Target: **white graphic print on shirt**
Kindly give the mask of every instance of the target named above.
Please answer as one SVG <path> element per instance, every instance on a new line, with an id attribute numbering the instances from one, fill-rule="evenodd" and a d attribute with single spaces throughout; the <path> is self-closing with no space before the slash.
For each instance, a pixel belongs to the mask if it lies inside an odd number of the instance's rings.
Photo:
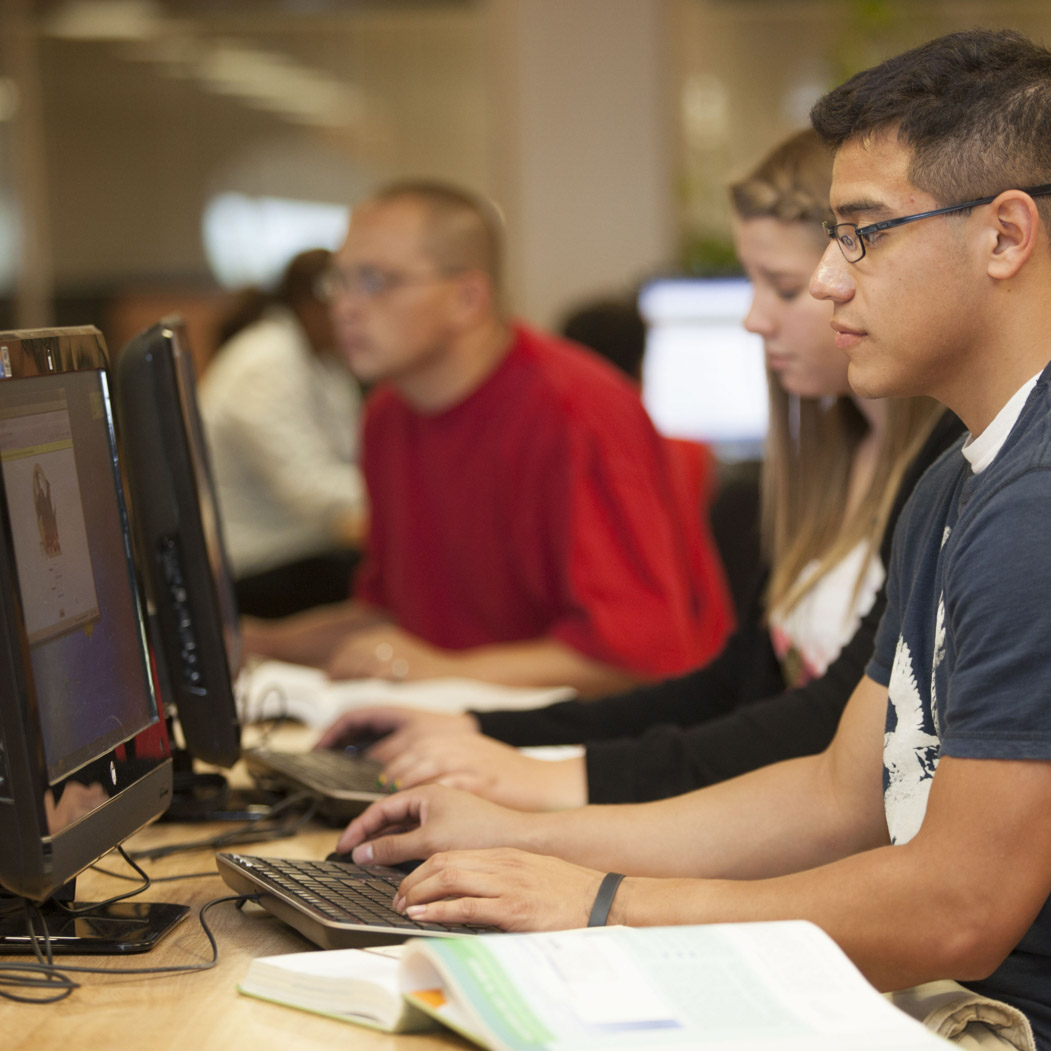
<path id="1" fill-rule="evenodd" d="M 896 647 L 889 688 L 889 710 L 884 742 L 884 804 L 891 842 L 897 844 L 907 843 L 920 828 L 925 814 L 929 790 L 940 753 L 940 736 L 937 720 L 936 672 L 945 655 L 945 616 L 944 595 L 938 602 L 932 665 L 930 672 L 930 711 L 926 711 L 919 689 L 916 671 L 908 644 L 900 636 Z M 946 529 L 942 537 L 942 548 L 949 537 L 950 530 Z"/>

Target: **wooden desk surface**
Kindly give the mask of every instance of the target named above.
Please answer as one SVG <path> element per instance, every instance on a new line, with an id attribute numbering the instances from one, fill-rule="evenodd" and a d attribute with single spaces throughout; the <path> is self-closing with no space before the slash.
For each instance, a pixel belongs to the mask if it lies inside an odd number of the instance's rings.
<path id="1" fill-rule="evenodd" d="M 37 1005 L 0 1000 L 0 1048 L 14 1051 L 78 1051 L 82 1048 L 109 1051 L 218 1051 L 222 1049 L 257 1049 L 261 1051 L 322 1051 L 351 1046 L 362 1051 L 452 1051 L 475 1046 L 450 1034 L 394 1036 L 240 995 L 235 989 L 253 957 L 311 949 L 311 944 L 290 928 L 251 904 L 240 913 L 231 902 L 210 909 L 207 918 L 219 945 L 219 962 L 212 970 L 183 974 L 122 976 L 116 973 L 73 975 L 82 986 L 60 1003 Z M 190 964 L 207 961 L 212 952 L 196 916 L 201 905 L 232 893 L 217 875 L 204 878 L 153 884 L 141 899 L 191 905 L 192 911 L 152 952 L 115 957 L 64 957 L 71 963 L 102 967 L 115 972 L 123 968 Z M 235 848 L 260 855 L 318 858 L 333 850 L 336 830 L 314 826 L 294 837 Z M 156 823 L 126 843 L 130 851 L 194 840 L 223 831 L 227 826 Z M 214 871 L 213 850 L 201 849 L 144 864 L 151 877 Z M 129 885 L 90 869 L 78 879 L 77 898 L 99 901 Z M 127 869 L 119 855 L 112 854 L 102 864 L 115 872 Z M 0 961 L 27 960 L 32 957 L 7 957 Z"/>

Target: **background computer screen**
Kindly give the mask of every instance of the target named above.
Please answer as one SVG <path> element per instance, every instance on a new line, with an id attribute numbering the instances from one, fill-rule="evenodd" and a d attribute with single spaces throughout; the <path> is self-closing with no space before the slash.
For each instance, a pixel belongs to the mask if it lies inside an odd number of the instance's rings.
<path id="1" fill-rule="evenodd" d="M 232 766 L 240 756 L 240 729 L 232 684 L 241 664 L 240 636 L 236 602 L 224 550 L 220 521 L 196 399 L 192 361 L 179 320 L 169 318 L 136 337 L 118 355 L 115 372 L 118 422 L 134 529 L 150 607 L 151 636 L 161 671 L 161 691 L 165 704 L 173 706 L 189 756 L 222 766 Z"/>
<path id="2" fill-rule="evenodd" d="M 2 755 L 0 766 L 0 885 L 11 892 L 41 901 L 132 833 L 163 812 L 171 797 L 171 763 L 149 671 L 142 612 L 133 569 L 128 524 L 122 499 L 106 376 L 100 369 L 0 381 L 0 485 L 3 494 L 0 536 L 0 676 Z"/>
<path id="3" fill-rule="evenodd" d="M 768 423 L 767 387 L 761 338 L 745 331 L 742 324 L 751 300 L 751 286 L 747 280 L 670 277 L 648 282 L 639 293 L 639 308 L 647 326 L 646 352 L 643 361 L 643 400 L 658 430 L 667 436 L 711 443 L 722 460 L 759 458 Z"/>

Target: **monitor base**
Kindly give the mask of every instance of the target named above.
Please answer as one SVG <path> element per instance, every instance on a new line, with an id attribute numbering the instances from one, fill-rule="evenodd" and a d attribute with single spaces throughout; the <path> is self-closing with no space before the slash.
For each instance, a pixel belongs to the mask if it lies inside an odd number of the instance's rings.
<path id="1" fill-rule="evenodd" d="M 147 952 L 190 912 L 187 906 L 165 903 L 143 903 L 121 902 L 94 907 L 89 903 L 70 903 L 74 908 L 89 910 L 72 916 L 52 900 L 36 907 L 46 926 L 51 952 L 56 955 L 109 955 Z M 34 938 L 28 929 L 25 910 L 16 907 L 0 917 L 0 955 L 35 954 L 34 944 L 46 954 L 43 936 Z"/>
<path id="2" fill-rule="evenodd" d="M 283 800 L 283 795 L 259 789 L 232 789 L 224 775 L 217 773 L 195 773 L 191 771 L 177 771 L 174 777 L 172 801 L 160 820 L 182 822 L 227 821 L 247 822 L 266 818 L 275 805 Z"/>

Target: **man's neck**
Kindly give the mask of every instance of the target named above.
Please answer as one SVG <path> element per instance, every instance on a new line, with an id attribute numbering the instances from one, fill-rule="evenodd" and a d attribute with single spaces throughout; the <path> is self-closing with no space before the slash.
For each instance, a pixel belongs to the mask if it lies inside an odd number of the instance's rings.
<path id="1" fill-rule="evenodd" d="M 974 437 L 980 435 L 995 418 L 1000 411 L 1024 384 L 1040 373 L 1051 359 L 1051 330 L 1048 336 L 1028 347 L 1017 347 L 1000 358 L 990 355 L 985 359 L 982 370 L 969 370 L 966 385 L 961 383 L 958 390 L 943 398 L 939 398 L 957 414 Z"/>
<path id="2" fill-rule="evenodd" d="M 457 338 L 445 353 L 434 359 L 428 367 L 412 375 L 401 378 L 395 384 L 402 397 L 416 410 L 427 415 L 433 415 L 447 410 L 459 404 L 482 385 L 496 370 L 509 352 L 511 344 L 511 329 L 509 324 L 500 318 L 493 318 Z"/>

